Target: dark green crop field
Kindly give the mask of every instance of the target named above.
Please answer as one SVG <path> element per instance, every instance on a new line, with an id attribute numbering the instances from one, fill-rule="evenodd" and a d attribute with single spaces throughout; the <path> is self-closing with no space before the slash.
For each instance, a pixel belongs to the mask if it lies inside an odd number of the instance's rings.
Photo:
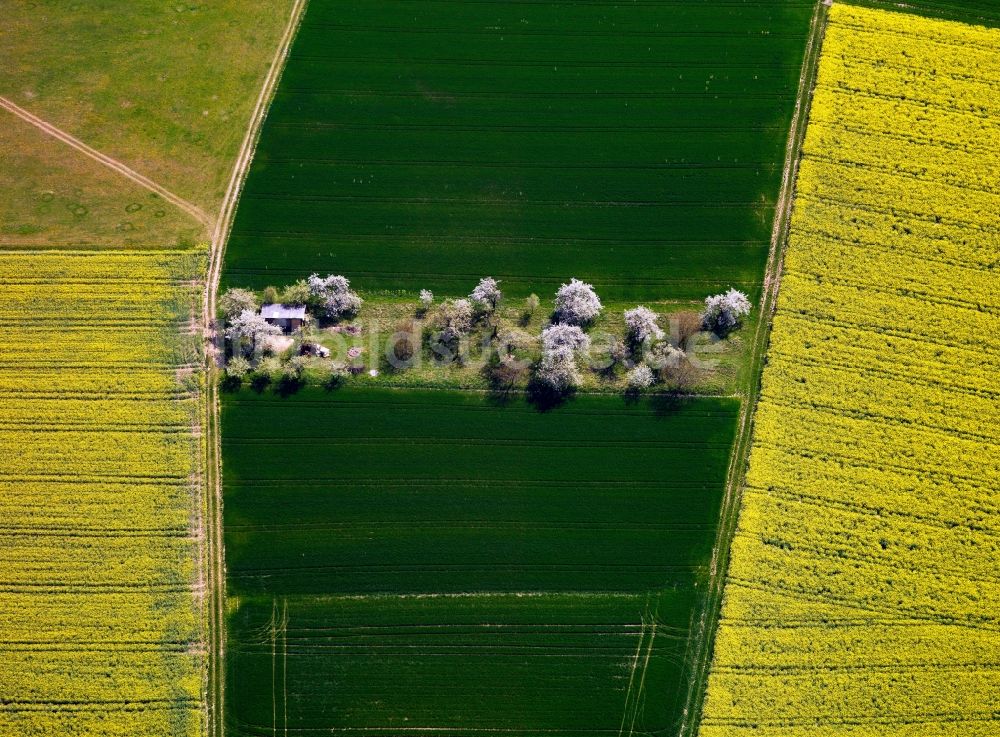
<path id="1" fill-rule="evenodd" d="M 436 736 L 497 729 L 513 735 L 568 734 L 670 733 L 687 693 L 689 634 L 706 579 L 739 403 L 726 399 L 626 403 L 618 396 L 582 396 L 548 413 L 518 401 L 499 407 L 482 394 L 431 391 L 306 389 L 289 397 L 245 391 L 223 397 L 226 546 L 230 602 L 228 718 L 232 735 L 309 734 L 396 734 L 415 728 Z"/>
<path id="2" fill-rule="evenodd" d="M 226 256 L 225 284 L 259 286 L 290 281 L 313 271 L 344 273 L 362 290 L 428 288 L 443 294 L 463 294 L 484 274 L 501 278 L 508 294 L 545 293 L 572 276 L 593 282 L 607 299 L 697 299 L 731 285 L 754 291 L 762 277 L 812 3 L 783 0 L 692 2 L 493 2 L 486 0 L 316 0 L 310 4 L 267 119 L 241 201 Z"/>

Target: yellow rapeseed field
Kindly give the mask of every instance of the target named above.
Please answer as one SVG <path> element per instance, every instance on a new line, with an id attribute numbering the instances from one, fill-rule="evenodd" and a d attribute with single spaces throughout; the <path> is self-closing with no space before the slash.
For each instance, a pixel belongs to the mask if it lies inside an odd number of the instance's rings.
<path id="1" fill-rule="evenodd" d="M 203 651 L 196 529 L 199 467 L 197 339 L 185 335 L 196 301 L 203 256 L 189 252 L 21 252 L 0 254 L 0 504 L 0 735 L 7 737 L 146 737 L 196 737 L 202 733 Z"/>
<path id="2" fill-rule="evenodd" d="M 1000 195 L 1000 31 L 835 3 L 831 11 L 805 145 L 785 266 L 706 702 L 700 737 L 985 737 L 1000 734 Z"/>

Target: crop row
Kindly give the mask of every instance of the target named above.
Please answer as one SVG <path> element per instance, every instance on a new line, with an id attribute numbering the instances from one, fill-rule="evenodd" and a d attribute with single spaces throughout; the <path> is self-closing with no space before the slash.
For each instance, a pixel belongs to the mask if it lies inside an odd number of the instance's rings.
<path id="1" fill-rule="evenodd" d="M 0 732 L 5 735 L 84 734 L 105 737 L 145 734 L 199 736 L 203 659 L 198 653 L 200 612 L 194 595 L 197 561 L 196 541 L 190 530 L 195 510 L 199 442 L 193 431 L 198 417 L 197 374 L 182 384 L 178 371 L 196 357 L 192 340 L 183 337 L 180 329 L 196 305 L 200 255 L 166 252 L 55 252 L 0 254 L 0 275 L 7 297 L 0 306 L 0 392 L 5 406 L 0 426 L 0 633 L 5 656 L 1 683 Z"/>
<path id="2" fill-rule="evenodd" d="M 995 568 L 1000 552 L 1000 430 L 996 425 L 996 372 L 1000 365 L 1000 301 L 996 297 L 998 169 L 996 91 L 1000 83 L 1000 32 L 836 4 L 831 13 L 798 184 L 796 205 L 730 569 L 701 737 L 962 736 L 996 734 L 1000 704 L 1000 579 Z"/>

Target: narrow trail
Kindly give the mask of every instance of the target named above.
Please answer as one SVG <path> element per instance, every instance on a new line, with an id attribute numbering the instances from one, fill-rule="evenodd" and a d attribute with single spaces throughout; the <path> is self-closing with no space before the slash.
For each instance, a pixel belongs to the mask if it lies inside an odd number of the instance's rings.
<path id="1" fill-rule="evenodd" d="M 0 106 L 38 129 L 77 150 L 112 170 L 160 196 L 209 228 L 213 225 L 212 219 L 204 210 L 173 193 L 154 181 L 135 171 L 123 163 L 104 154 L 69 134 L 44 121 L 6 98 L 0 96 Z"/>
<path id="2" fill-rule="evenodd" d="M 296 0 L 257 100 L 226 191 L 219 216 L 215 221 L 210 247 L 209 262 L 202 307 L 203 334 L 205 342 L 206 379 L 204 408 L 205 446 L 205 476 L 203 508 L 205 512 L 205 544 L 203 554 L 207 564 L 210 594 L 206 612 L 209 660 L 206 687 L 207 737 L 223 737 L 225 730 L 226 573 L 225 569 L 222 506 L 222 471 L 220 425 L 220 408 L 217 385 L 217 374 L 222 353 L 221 338 L 215 322 L 217 293 L 220 281 L 225 245 L 231 229 L 240 192 L 251 163 L 264 118 L 282 72 L 294 37 L 305 11 L 307 0 Z"/>
<path id="3" fill-rule="evenodd" d="M 776 305 L 794 201 L 795 184 L 808 117 L 831 0 L 817 0 L 804 55 L 793 116 L 785 153 L 785 162 L 764 282 L 757 328 L 752 341 L 750 378 L 746 391 L 727 477 L 726 491 L 720 515 L 719 530 L 711 565 L 711 573 L 705 605 L 695 626 L 698 648 L 690 665 L 692 672 L 690 689 L 682 718 L 680 732 L 681 737 L 697 736 L 706 691 L 728 567 L 730 546 L 738 523 L 743 483 L 749 459 L 754 417 L 772 321 Z"/>

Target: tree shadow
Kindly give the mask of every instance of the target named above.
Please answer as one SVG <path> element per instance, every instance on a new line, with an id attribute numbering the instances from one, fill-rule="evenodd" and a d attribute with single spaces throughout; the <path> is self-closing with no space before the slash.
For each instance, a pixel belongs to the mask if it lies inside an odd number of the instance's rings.
<path id="1" fill-rule="evenodd" d="M 282 376 L 274 385 L 275 394 L 283 398 L 290 396 L 298 392 L 305 386 L 305 382 L 303 378 L 295 376 Z"/>
<path id="2" fill-rule="evenodd" d="M 506 407 L 514 403 L 520 399 L 521 393 L 513 387 L 490 387 L 486 393 L 486 400 L 490 405 L 501 408 Z"/>
<path id="3" fill-rule="evenodd" d="M 254 391 L 259 394 L 261 394 L 271 385 L 271 378 L 265 374 L 255 374 L 251 379 L 249 386 Z"/>
<path id="4" fill-rule="evenodd" d="M 691 398 L 688 396 L 675 391 L 670 391 L 666 392 L 660 392 L 649 395 L 649 402 L 654 414 L 659 417 L 669 416 L 675 414 L 691 402 Z"/>
<path id="5" fill-rule="evenodd" d="M 494 354 L 491 360 L 482 367 L 480 374 L 486 381 L 488 385 L 487 400 L 495 406 L 505 406 L 520 398 L 521 393 L 518 387 L 526 372 L 526 368 L 510 365 L 506 365 Z"/>
<path id="6" fill-rule="evenodd" d="M 240 391 L 243 385 L 243 379 L 240 377 L 225 375 L 218 384 L 221 392 L 226 393 L 236 393 Z"/>
<path id="7" fill-rule="evenodd" d="M 343 387 L 346 382 L 347 377 L 346 374 L 332 373 L 324 379 L 321 385 L 324 390 L 328 392 L 335 391 Z"/>
<path id="8" fill-rule="evenodd" d="M 526 401 L 541 413 L 553 410 L 567 403 L 575 393 L 575 389 L 569 389 L 565 391 L 558 391 L 547 384 L 532 378 L 526 389 Z"/>

